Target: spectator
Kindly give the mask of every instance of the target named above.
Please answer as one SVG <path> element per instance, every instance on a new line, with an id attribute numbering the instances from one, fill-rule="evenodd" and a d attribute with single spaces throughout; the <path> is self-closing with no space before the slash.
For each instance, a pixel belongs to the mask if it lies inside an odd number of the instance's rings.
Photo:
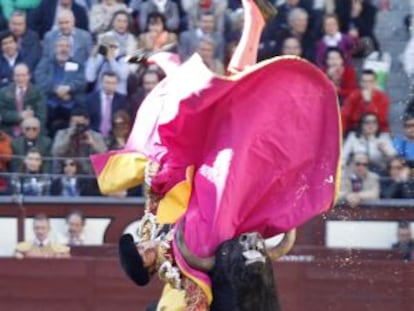
<path id="1" fill-rule="evenodd" d="M 403 158 L 395 157 L 388 162 L 388 178 L 381 179 L 381 198 L 390 199 L 407 199 L 414 198 L 414 182 L 412 181 L 412 177 L 411 170 Z"/>
<path id="2" fill-rule="evenodd" d="M 376 87 L 377 83 L 376 74 L 371 70 L 364 70 L 361 76 L 360 89 L 357 90 L 351 93 L 345 103 L 342 109 L 342 121 L 344 134 L 355 129 L 364 113 L 371 112 L 376 113 L 379 120 L 380 131 L 385 132 L 389 132 L 389 128 L 388 117 L 390 102 L 387 94 L 381 91 Z"/>
<path id="3" fill-rule="evenodd" d="M 341 182 L 339 196 L 340 200 L 351 207 L 357 207 L 364 201 L 378 199 L 380 190 L 379 183 L 379 178 L 377 174 L 369 171 L 369 157 L 365 154 L 357 153 L 353 155 L 352 161 L 343 174 Z"/>
<path id="4" fill-rule="evenodd" d="M 137 47 L 137 42 L 134 35 L 130 31 L 131 24 L 131 20 L 129 14 L 125 11 L 117 11 L 113 16 L 113 18 L 110 24 L 111 24 L 110 30 L 98 36 L 98 42 L 102 42 L 102 36 L 106 36 L 113 37 L 117 40 L 119 49 L 119 56 L 133 55 L 136 51 Z"/>
<path id="5" fill-rule="evenodd" d="M 302 56 L 303 52 L 301 43 L 299 39 L 295 37 L 286 37 L 282 43 L 281 54 L 282 55 L 290 55 L 300 57 Z"/>
<path id="6" fill-rule="evenodd" d="M 63 9 L 57 15 L 57 28 L 48 31 L 45 35 L 43 43 L 44 48 L 43 51 L 43 57 L 53 58 L 54 48 L 58 39 L 61 37 L 67 37 L 71 44 L 71 48 L 70 55 L 71 59 L 81 64 L 85 62 L 89 56 L 93 45 L 91 36 L 89 32 L 75 27 L 75 21 L 74 16 L 71 10 Z"/>
<path id="7" fill-rule="evenodd" d="M 12 158 L 12 155 L 11 140 L 10 136 L 2 130 L 0 128 L 0 195 L 7 194 L 9 193 L 9 184 L 8 182 L 9 178 L 1 175 L 4 173 L 8 171 L 9 164 Z"/>
<path id="8" fill-rule="evenodd" d="M 81 158 L 80 163 L 83 172 L 87 174 L 93 174 L 93 172 L 89 158 L 89 156 L 95 153 L 101 153 L 107 151 L 106 145 L 100 133 L 94 131 L 89 128 L 89 116 L 86 110 L 79 108 L 74 108 L 71 114 L 70 123 L 70 127 L 58 131 L 54 140 L 52 148 L 52 155 L 55 157 L 62 157 Z"/>
<path id="9" fill-rule="evenodd" d="M 202 13 L 208 11 L 213 13 L 217 22 L 217 32 L 223 33 L 226 29 L 227 16 L 226 11 L 228 7 L 228 1 L 214 0 L 206 0 L 202 1 L 196 0 L 182 0 L 182 5 L 188 19 L 188 28 L 193 29 L 197 27 L 198 20 Z M 238 1 L 238 8 L 240 8 L 240 1 Z"/>
<path id="10" fill-rule="evenodd" d="M 221 61 L 218 59 L 214 57 L 214 52 L 216 47 L 213 39 L 207 36 L 205 36 L 200 39 L 198 49 L 197 47 L 197 52 L 200 56 L 205 65 L 213 72 L 220 75 L 224 75 L 224 67 Z"/>
<path id="11" fill-rule="evenodd" d="M 34 217 L 33 222 L 33 229 L 35 237 L 33 241 L 21 242 L 16 247 L 15 256 L 18 258 L 50 258 L 52 257 L 57 258 L 61 258 L 70 257 L 70 248 L 58 243 L 53 243 L 50 234 L 50 224 L 49 220 L 47 216 L 43 214 L 39 214 Z"/>
<path id="12" fill-rule="evenodd" d="M 396 155 L 396 151 L 393 146 L 389 133 L 381 133 L 378 124 L 378 119 L 375 113 L 367 113 L 362 116 L 361 120 L 356 132 L 351 132 L 346 138 L 343 149 L 343 162 L 347 163 L 352 154 L 359 153 L 364 153 L 368 155 L 370 164 L 370 170 L 380 174 L 385 173 L 385 167 L 387 162 Z"/>
<path id="13" fill-rule="evenodd" d="M 127 93 L 127 82 L 131 69 L 130 65 L 126 62 L 126 57 L 120 55 L 119 43 L 113 34 L 107 33 L 100 37 L 98 44 L 93 50 L 93 51 L 86 63 L 85 75 L 88 82 L 93 90 L 98 91 L 103 88 L 102 82 L 104 81 L 103 77 L 106 72 L 114 72 L 117 76 L 117 83 L 116 88 L 117 92 L 126 95 Z"/>
<path id="14" fill-rule="evenodd" d="M 270 25 L 274 30 L 288 29 L 288 17 L 292 10 L 296 8 L 301 8 L 306 9 L 309 13 L 309 9 L 305 2 L 307 1 L 299 0 L 286 0 L 285 2 L 277 7 L 278 14 L 277 15 Z"/>
<path id="15" fill-rule="evenodd" d="M 21 55 L 25 62 L 30 68 L 34 69 L 39 61 L 41 56 L 42 51 L 42 47 L 40 43 L 39 37 L 37 33 L 27 28 L 27 22 L 26 13 L 20 11 L 16 11 L 12 13 L 9 22 L 9 28 L 10 32 L 14 35 L 17 40 L 17 44 Z"/>
<path id="16" fill-rule="evenodd" d="M 314 60 L 314 55 L 315 49 L 314 44 L 315 40 L 309 30 L 309 16 L 306 10 L 298 7 L 291 10 L 288 16 L 288 28 L 280 30 L 276 40 L 277 44 L 277 54 L 280 55 L 282 46 L 280 43 L 284 42 L 285 39 L 289 37 L 295 37 L 299 39 L 301 43 L 302 49 L 302 56 L 310 61 Z"/>
<path id="17" fill-rule="evenodd" d="M 30 149 L 35 148 L 41 153 L 42 157 L 46 157 L 50 156 L 51 140 L 49 137 L 41 135 L 41 128 L 40 123 L 38 119 L 34 117 L 30 117 L 25 119 L 22 123 L 23 135 L 13 140 L 12 143 L 13 154 L 15 157 L 12 161 L 11 166 L 11 170 L 15 172 L 20 171 L 23 165 L 23 163 L 20 157 L 24 157 Z M 43 171 L 48 172 L 50 167 L 49 163 L 45 163 Z"/>
<path id="18" fill-rule="evenodd" d="M 72 246 L 77 246 L 85 244 L 85 236 L 84 232 L 86 221 L 84 214 L 79 210 L 74 210 L 69 213 L 66 217 L 67 231 L 63 234 L 58 236 L 59 242 L 65 245 Z"/>
<path id="19" fill-rule="evenodd" d="M 408 42 L 403 52 L 401 59 L 404 71 L 411 80 L 412 83 L 414 83 L 414 35 L 412 35 L 410 40 Z"/>
<path id="20" fill-rule="evenodd" d="M 127 11 L 127 7 L 124 3 L 120 3 L 116 0 L 102 0 L 102 2 L 93 5 L 89 14 L 90 24 L 90 30 L 92 34 L 97 35 L 101 34 L 109 30 L 110 22 L 113 18 L 114 14 L 119 11 Z"/>
<path id="21" fill-rule="evenodd" d="M 324 34 L 322 38 L 317 42 L 316 49 L 316 62 L 318 66 L 322 67 L 324 59 L 326 52 L 329 47 L 336 47 L 341 50 L 344 56 L 347 65 L 350 65 L 352 62 L 352 53 L 355 46 L 355 40 L 351 37 L 339 31 L 339 24 L 337 16 L 330 14 L 326 14 L 323 20 L 323 26 Z"/>
<path id="22" fill-rule="evenodd" d="M 341 107 L 350 94 L 356 90 L 357 90 L 357 80 L 355 70 L 352 66 L 347 65 L 342 51 L 337 48 L 329 48 L 326 53 L 326 56 L 324 62 L 324 71 L 328 76 L 330 80 L 334 83 L 337 89 L 339 99 Z"/>
<path id="23" fill-rule="evenodd" d="M 147 19 L 148 23 L 146 29 L 145 27 L 146 32 L 140 35 L 138 43 L 138 48 L 147 51 L 156 51 L 168 47 L 175 48 L 177 41 L 177 36 L 173 33 L 167 31 L 166 26 L 166 22 L 165 17 L 162 13 L 154 12 L 149 14 Z"/>
<path id="24" fill-rule="evenodd" d="M 403 222 L 399 222 L 398 226 L 397 237 L 397 241 L 396 243 L 392 245 L 392 249 L 400 251 L 402 254 L 402 259 L 407 261 L 412 259 L 410 255 L 414 248 L 414 240 L 412 239 L 412 235 L 410 227 L 410 223 L 405 221 L 401 221 Z"/>
<path id="25" fill-rule="evenodd" d="M 344 0 L 338 2 L 336 10 L 340 20 L 340 28 L 341 32 L 346 33 L 358 41 L 356 49 L 357 55 L 367 55 L 375 50 L 379 50 L 379 43 L 374 33 L 375 23 L 377 12 L 377 8 L 372 4 L 370 0 Z"/>
<path id="26" fill-rule="evenodd" d="M 96 132 L 100 132 L 103 137 L 108 137 L 108 136 L 112 129 L 112 117 L 115 112 L 121 109 L 126 109 L 126 96 L 117 92 L 116 91 L 118 83 L 118 76 L 113 72 L 106 71 L 102 77 L 102 89 L 91 93 L 86 99 L 86 106 L 90 119 L 90 128 Z"/>
<path id="27" fill-rule="evenodd" d="M 50 30 L 57 27 L 57 17 L 60 11 L 67 9 L 72 11 L 75 18 L 75 27 L 88 31 L 88 16 L 84 7 L 83 7 L 72 0 L 42 0 L 39 6 L 29 17 L 29 27 L 34 30 L 38 33 L 41 39 L 43 39 L 44 35 Z"/>
<path id="28" fill-rule="evenodd" d="M 397 151 L 399 156 L 409 161 L 414 161 L 414 114 L 411 112 L 409 112 L 404 115 L 403 119 L 404 127 L 404 136 L 396 136 L 393 140 L 394 146 Z"/>
<path id="29" fill-rule="evenodd" d="M 42 156 L 39 150 L 35 148 L 31 148 L 27 153 L 24 159 L 23 167 L 20 172 L 22 174 L 12 177 L 11 184 L 14 194 L 20 194 L 30 196 L 44 196 L 49 195 L 50 185 L 51 184 L 49 176 L 44 175 L 43 166 L 43 161 Z"/>
<path id="30" fill-rule="evenodd" d="M 59 37 L 56 42 L 55 54 L 52 60 L 47 57 L 43 57 L 37 67 L 35 74 L 35 79 L 37 84 L 45 93 L 47 97 L 47 110 L 48 112 L 47 127 L 52 138 L 57 130 L 67 127 L 71 111 L 75 104 L 82 102 L 85 83 L 84 72 L 82 64 L 72 60 L 70 56 L 71 52 L 71 44 L 68 38 L 64 37 Z"/>
<path id="31" fill-rule="evenodd" d="M 0 88 L 7 86 L 11 82 L 14 68 L 17 64 L 26 62 L 22 55 L 19 51 L 16 39 L 13 34 L 9 31 L 4 31 L 0 33 L 0 41 L 2 53 L 0 56 Z"/>
<path id="32" fill-rule="evenodd" d="M 142 4 L 139 13 L 139 21 L 140 31 L 144 30 L 148 22 L 149 13 L 150 14 L 154 12 L 158 12 L 164 15 L 166 19 L 166 28 L 171 31 L 177 31 L 179 26 L 179 13 L 177 4 L 171 0 L 148 0 Z"/>
<path id="33" fill-rule="evenodd" d="M 13 83 L 2 89 L 0 89 L 0 114 L 2 118 L 3 127 L 6 131 L 8 133 L 14 137 L 19 137 L 22 131 L 20 126 L 21 122 L 28 118 L 35 117 L 40 121 L 42 132 L 45 133 L 44 126 L 46 122 L 46 100 L 44 94 L 34 85 L 30 81 L 31 76 L 28 66 L 24 64 L 17 64 L 13 71 Z"/>
<path id="34" fill-rule="evenodd" d="M 214 56 L 222 62 L 224 58 L 224 40 L 222 34 L 216 31 L 216 22 L 214 14 L 210 12 L 205 12 L 201 14 L 199 22 L 198 27 L 181 33 L 179 40 L 179 54 L 182 60 L 187 60 L 197 49 L 199 45 L 200 40 L 205 36 L 210 36 L 214 40 L 216 47 L 215 51 Z"/>
<path id="35" fill-rule="evenodd" d="M 109 150 L 119 150 L 124 148 L 132 128 L 131 120 L 130 116 L 127 111 L 123 110 L 119 110 L 114 113 L 112 120 L 112 131 L 110 135 L 107 140 L 107 145 Z"/>
<path id="36" fill-rule="evenodd" d="M 152 69 L 147 69 L 144 73 L 142 77 L 142 87 L 140 87 L 134 95 L 132 100 L 131 101 L 133 104 L 130 105 L 130 111 L 129 111 L 132 116 L 135 116 L 141 104 L 149 93 L 150 93 L 155 86 L 161 81 L 159 73 L 156 70 Z"/>
<path id="37" fill-rule="evenodd" d="M 58 172 L 64 175 L 52 181 L 51 188 L 51 195 L 56 196 L 70 197 L 89 196 L 98 196 L 99 192 L 97 186 L 96 180 L 89 177 L 78 176 L 80 175 L 84 175 L 81 168 L 79 164 L 75 159 L 71 158 L 67 158 L 67 159 L 60 161 L 61 165 L 61 170 Z"/>

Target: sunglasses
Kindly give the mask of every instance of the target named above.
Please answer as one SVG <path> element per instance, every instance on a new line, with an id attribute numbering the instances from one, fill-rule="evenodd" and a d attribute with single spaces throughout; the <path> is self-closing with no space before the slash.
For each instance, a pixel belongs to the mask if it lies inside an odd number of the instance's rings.
<path id="1" fill-rule="evenodd" d="M 366 119 L 368 120 L 364 120 L 363 123 L 366 124 L 377 124 L 378 123 L 377 120 L 373 119 Z"/>
<path id="2" fill-rule="evenodd" d="M 391 171 L 393 169 L 395 169 L 399 170 L 403 169 L 403 166 L 399 165 L 394 165 L 390 166 Z"/>
<path id="3" fill-rule="evenodd" d="M 368 167 L 369 164 L 366 162 L 355 162 L 356 167 L 357 166 L 361 166 Z"/>
<path id="4" fill-rule="evenodd" d="M 33 127 L 27 126 L 29 127 L 25 127 L 24 130 L 25 131 L 37 131 L 40 129 L 37 127 Z"/>
<path id="5" fill-rule="evenodd" d="M 409 128 L 413 128 L 414 127 L 414 123 L 406 123 L 405 122 L 404 127 Z"/>
<path id="6" fill-rule="evenodd" d="M 68 163 L 64 163 L 64 165 L 65 167 L 70 166 L 75 166 L 75 163 L 73 162 L 66 162 Z"/>

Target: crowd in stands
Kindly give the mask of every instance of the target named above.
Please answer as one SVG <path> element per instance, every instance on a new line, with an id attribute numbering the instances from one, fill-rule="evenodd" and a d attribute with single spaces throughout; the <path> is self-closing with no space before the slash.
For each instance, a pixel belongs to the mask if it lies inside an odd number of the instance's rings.
<path id="1" fill-rule="evenodd" d="M 197 51 L 206 65 L 216 74 L 227 74 L 226 67 L 241 35 L 243 14 L 240 0 L 36 0 L 14 1 L 0 0 L 0 173 L 0 194 L 84 196 L 99 194 L 88 157 L 92 154 L 123 148 L 134 121 L 135 114 L 145 97 L 163 77 L 161 69 L 153 65 L 128 63 L 127 58 L 138 50 L 145 53 L 166 50 L 177 53 L 183 62 Z M 302 57 L 318 66 L 337 87 L 344 134 L 343 167 L 340 198 L 350 206 L 357 206 L 364 200 L 383 198 L 414 198 L 414 183 L 412 179 L 414 163 L 414 103 L 408 107 L 403 117 L 405 131 L 403 136 L 397 138 L 391 133 L 388 119 L 390 100 L 375 70 L 360 67 L 361 60 L 382 48 L 374 32 L 378 8 L 372 0 L 287 0 L 274 2 L 279 12 L 276 17 L 268 22 L 261 38 L 258 59 L 262 60 L 281 55 L 293 55 Z M 140 188 L 116 196 L 141 195 Z"/>

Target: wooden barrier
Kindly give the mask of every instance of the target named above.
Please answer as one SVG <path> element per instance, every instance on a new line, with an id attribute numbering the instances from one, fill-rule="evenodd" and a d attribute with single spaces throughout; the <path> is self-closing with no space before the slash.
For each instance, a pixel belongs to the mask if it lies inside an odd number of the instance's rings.
<path id="1" fill-rule="evenodd" d="M 0 259 L 0 310 L 16 311 L 142 311 L 148 303 L 156 300 L 159 296 L 162 286 L 158 281 L 152 281 L 149 286 L 141 288 L 135 287 L 123 274 L 116 259 L 110 258 L 74 258 L 70 259 L 26 259 L 22 260 L 10 259 Z M 316 260 L 308 262 L 278 262 L 274 267 L 279 295 L 283 311 L 394 311 L 414 311 L 414 264 L 391 260 L 344 260 L 338 257 L 327 257 L 323 260 Z"/>
<path id="2" fill-rule="evenodd" d="M 12 197 L 0 197 L 0 217 L 16 217 L 18 220 L 18 241 L 24 240 L 24 222 L 26 218 L 34 216 L 39 213 L 45 213 L 51 217 L 65 217 L 72 209 L 81 209 L 87 218 L 110 218 L 110 223 L 105 232 L 104 237 L 104 243 L 116 243 L 127 225 L 140 218 L 143 213 L 143 198 L 125 199 L 103 198 L 82 198 L 78 199 L 54 198 L 27 198 L 24 200 L 18 200 Z M 399 221 L 403 220 L 414 221 L 414 200 L 383 200 L 370 203 L 364 206 L 352 209 L 344 207 L 340 208 L 335 208 L 325 214 L 314 218 L 298 229 L 296 245 L 317 245 L 322 246 L 326 245 L 326 222 L 332 220 L 378 221 Z"/>

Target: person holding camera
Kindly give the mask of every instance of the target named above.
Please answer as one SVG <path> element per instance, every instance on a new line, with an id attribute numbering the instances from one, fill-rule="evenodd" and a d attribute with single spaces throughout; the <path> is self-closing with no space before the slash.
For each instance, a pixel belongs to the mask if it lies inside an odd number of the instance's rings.
<path id="1" fill-rule="evenodd" d="M 119 44 L 114 35 L 109 34 L 105 34 L 101 36 L 97 46 L 96 45 L 86 63 L 85 73 L 87 81 L 94 91 L 102 89 L 102 78 L 105 72 L 114 72 L 118 78 L 117 92 L 125 95 L 127 92 L 127 80 L 131 69 L 133 69 L 126 61 L 125 56 L 121 56 L 119 53 Z"/>
<path id="2" fill-rule="evenodd" d="M 57 133 L 52 146 L 52 155 L 55 157 L 59 157 L 82 158 L 78 160 L 84 173 L 93 174 L 93 171 L 89 159 L 90 154 L 101 153 L 107 151 L 107 147 L 101 134 L 90 129 L 89 126 L 89 122 L 90 122 L 88 113 L 83 108 L 77 107 L 72 110 L 70 121 L 70 125 L 67 129 L 59 130 Z"/>

